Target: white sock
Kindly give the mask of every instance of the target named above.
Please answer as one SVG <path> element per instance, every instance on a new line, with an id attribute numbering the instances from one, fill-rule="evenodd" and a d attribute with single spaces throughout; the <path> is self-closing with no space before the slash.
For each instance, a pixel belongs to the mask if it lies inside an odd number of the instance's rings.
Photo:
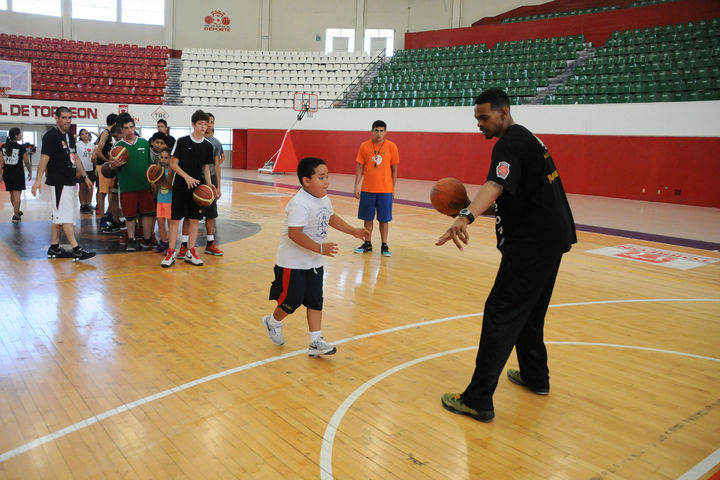
<path id="1" fill-rule="evenodd" d="M 208 243 L 212 243 L 214 240 L 214 235 L 207 235 L 207 241 Z"/>
<path id="2" fill-rule="evenodd" d="M 182 235 L 181 238 L 181 242 L 184 243 L 188 243 L 189 237 L 189 235 Z"/>
<path id="3" fill-rule="evenodd" d="M 309 332 L 310 338 L 310 343 L 312 343 L 321 339 L 322 337 L 321 330 L 312 332 L 314 331 Z"/>
<path id="4" fill-rule="evenodd" d="M 282 325 L 282 321 L 276 320 L 274 316 L 274 315 L 271 314 L 269 323 L 274 327 L 278 327 Z"/>

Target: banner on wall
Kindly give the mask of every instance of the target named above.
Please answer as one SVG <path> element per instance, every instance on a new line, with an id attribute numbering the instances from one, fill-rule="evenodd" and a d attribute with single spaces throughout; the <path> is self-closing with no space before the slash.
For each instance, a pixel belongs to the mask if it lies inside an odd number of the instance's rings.
<path id="1" fill-rule="evenodd" d="M 230 25 L 231 21 L 229 17 L 226 13 L 220 10 L 212 10 L 209 15 L 205 16 L 204 21 L 204 31 L 209 31 L 230 32 Z"/>

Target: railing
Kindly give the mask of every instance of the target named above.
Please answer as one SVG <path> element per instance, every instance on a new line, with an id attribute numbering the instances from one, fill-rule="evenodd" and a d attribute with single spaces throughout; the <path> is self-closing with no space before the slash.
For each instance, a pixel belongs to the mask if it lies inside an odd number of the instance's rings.
<path id="1" fill-rule="evenodd" d="M 357 95 L 367 82 L 362 82 L 370 73 L 379 68 L 386 60 L 386 50 L 384 49 L 378 53 L 366 67 L 333 101 L 330 108 L 335 108 L 347 105 L 350 96 L 354 94 Z"/>

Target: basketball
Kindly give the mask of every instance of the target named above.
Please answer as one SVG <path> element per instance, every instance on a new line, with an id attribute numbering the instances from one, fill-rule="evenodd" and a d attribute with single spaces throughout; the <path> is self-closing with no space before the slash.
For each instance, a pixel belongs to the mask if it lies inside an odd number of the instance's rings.
<path id="1" fill-rule="evenodd" d="M 148 167 L 146 173 L 146 177 L 148 181 L 152 186 L 164 179 L 165 172 L 162 166 L 157 164 L 153 164 Z"/>
<path id="2" fill-rule="evenodd" d="M 129 157 L 129 152 L 123 145 L 119 145 L 112 148 L 110 152 L 110 160 L 124 164 L 128 161 Z"/>
<path id="3" fill-rule="evenodd" d="M 439 179 L 430 192 L 430 199 L 433 206 L 440 213 L 451 216 L 457 216 L 460 210 L 468 206 L 470 202 L 466 189 L 463 183 L 456 179 L 451 177 Z"/>
<path id="4" fill-rule="evenodd" d="M 110 164 L 111 163 L 104 163 L 101 167 L 101 173 L 104 177 L 109 178 L 114 178 L 117 174 L 117 169 L 113 168 Z"/>
<path id="5" fill-rule="evenodd" d="M 211 184 L 209 185 L 212 189 L 214 194 L 214 198 L 216 198 L 217 200 L 218 194 L 217 188 L 213 185 Z"/>
<path id="6" fill-rule="evenodd" d="M 207 207 L 212 204 L 215 199 L 215 195 L 214 191 L 212 187 L 206 184 L 201 184 L 197 186 L 193 192 L 193 199 L 196 204 L 201 207 Z"/>

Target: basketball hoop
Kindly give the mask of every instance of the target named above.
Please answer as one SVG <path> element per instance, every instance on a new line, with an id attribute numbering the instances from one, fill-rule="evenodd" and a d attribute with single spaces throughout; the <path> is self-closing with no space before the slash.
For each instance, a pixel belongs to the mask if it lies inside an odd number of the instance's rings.
<path id="1" fill-rule="evenodd" d="M 310 118 L 312 118 L 314 113 L 318 111 L 318 96 L 317 94 L 301 92 L 296 92 L 293 97 L 293 109 L 298 112 L 297 117 L 297 121 L 300 121 L 306 115 Z"/>
<path id="2" fill-rule="evenodd" d="M 8 93 L 10 89 L 10 87 L 0 87 L 0 101 L 4 102 L 5 101 L 8 99 Z"/>

